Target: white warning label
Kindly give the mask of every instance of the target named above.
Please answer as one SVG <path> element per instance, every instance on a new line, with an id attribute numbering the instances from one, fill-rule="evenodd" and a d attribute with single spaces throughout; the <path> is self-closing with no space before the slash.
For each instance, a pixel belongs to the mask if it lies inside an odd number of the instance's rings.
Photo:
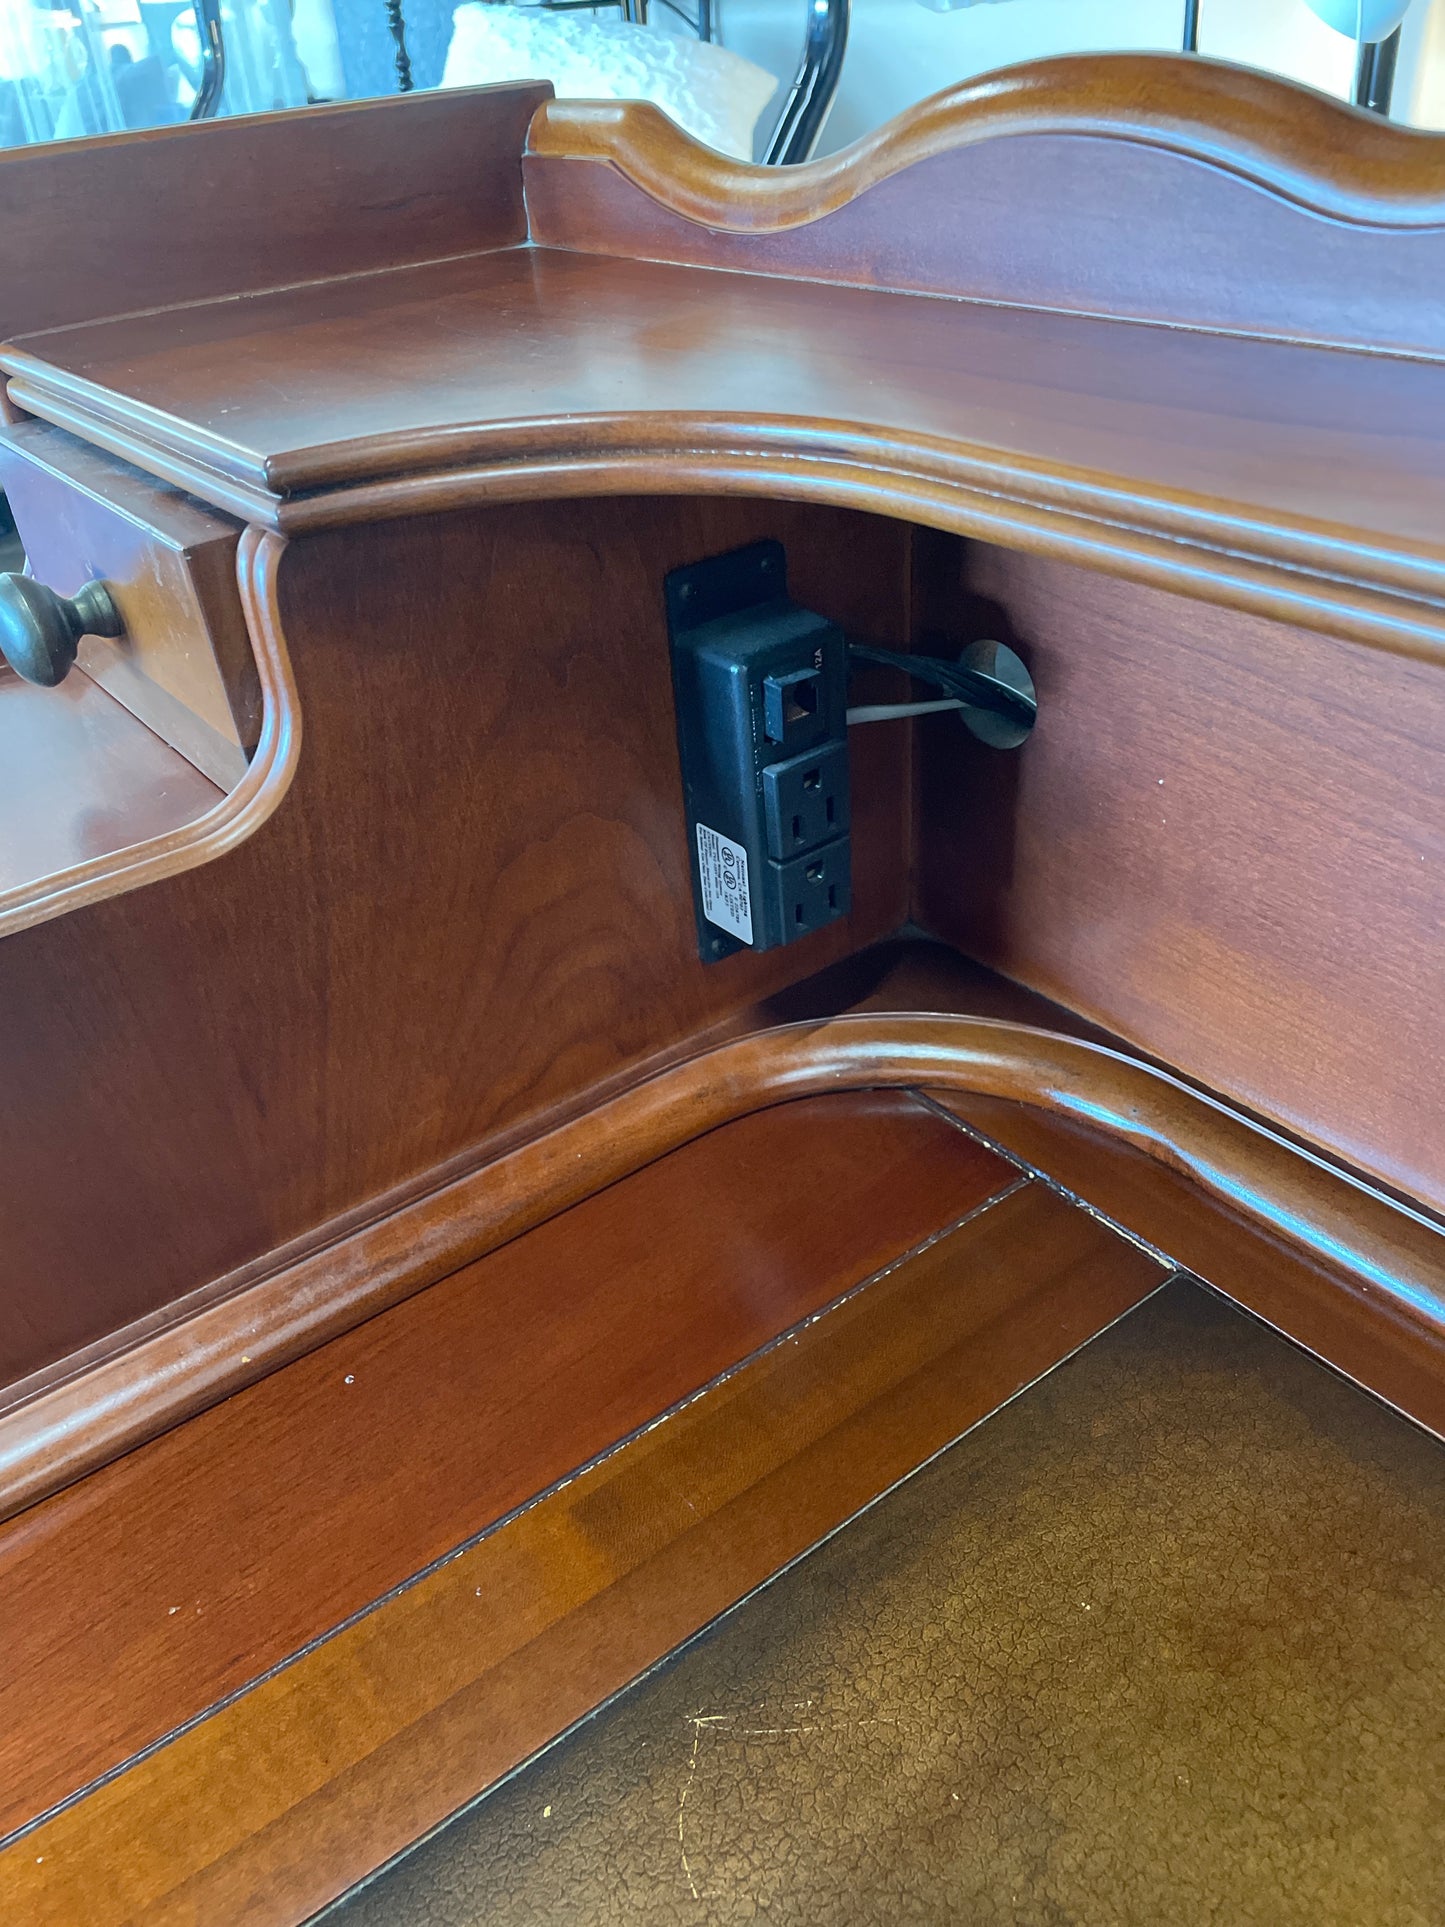
<path id="1" fill-rule="evenodd" d="M 696 828 L 701 898 L 704 916 L 711 923 L 750 945 L 754 940 L 746 850 L 737 844 L 698 821 Z"/>

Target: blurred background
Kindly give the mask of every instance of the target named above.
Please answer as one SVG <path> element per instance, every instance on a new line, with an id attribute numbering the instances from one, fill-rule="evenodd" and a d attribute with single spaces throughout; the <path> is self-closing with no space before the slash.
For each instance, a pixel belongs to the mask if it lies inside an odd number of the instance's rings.
<path id="1" fill-rule="evenodd" d="M 1445 128 L 1445 0 L 1206 0 L 720 0 L 615 0 L 605 7 L 551 0 L 391 0 L 336 0 L 0 0 L 0 147 L 395 91 L 546 73 L 562 92 L 651 97 L 713 145 L 763 158 L 795 160 L 835 150 L 940 87 L 1025 60 L 1071 52 L 1194 47 L 1201 54 L 1279 73 L 1343 99 L 1357 99 L 1414 126 Z M 790 110 L 805 126 L 787 154 L 778 133 Z"/>

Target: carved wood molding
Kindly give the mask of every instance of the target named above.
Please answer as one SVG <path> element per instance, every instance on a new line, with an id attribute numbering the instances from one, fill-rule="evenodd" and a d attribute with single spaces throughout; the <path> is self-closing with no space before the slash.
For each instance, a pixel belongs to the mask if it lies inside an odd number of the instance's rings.
<path id="1" fill-rule="evenodd" d="M 1264 1238 L 1309 1256 L 1327 1281 L 1321 1289 L 1352 1294 L 1363 1317 L 1407 1331 L 1411 1344 L 1445 1360 L 1445 1234 L 1430 1220 L 1157 1068 L 1099 1045 L 1022 1025 L 978 1018 L 913 1013 L 853 1016 L 770 1029 L 716 1048 L 653 1076 L 606 1103 L 337 1241 L 320 1231 L 311 1250 L 281 1270 L 0 1415 L 0 1516 L 7 1516 L 704 1133 L 752 1110 L 825 1091 L 918 1086 L 1004 1098 L 1086 1123 L 1188 1178 L 1203 1200 L 1253 1224 Z"/>
<path id="2" fill-rule="evenodd" d="M 1445 227 L 1445 143 L 1437 134 L 1401 126 L 1276 77 L 1223 62 L 1175 55 L 1120 54 L 1038 60 L 975 78 L 935 94 L 833 156 L 784 170 L 748 165 L 699 144 L 651 103 L 554 100 L 542 103 L 531 124 L 527 150 L 533 155 L 606 161 L 661 204 L 702 225 L 733 233 L 776 233 L 827 217 L 883 181 L 924 161 L 983 142 L 1042 133 L 1111 140 L 1197 159 L 1332 220 L 1423 229 Z"/>
<path id="3" fill-rule="evenodd" d="M 709 266 L 1246 336 L 1441 359 L 1445 330 L 1431 292 L 1445 274 L 1445 147 L 1438 135 L 1396 126 L 1273 76 L 1192 57 L 1119 53 L 1033 62 L 939 93 L 833 158 L 793 170 L 754 169 L 701 148 L 648 106 L 545 102 L 533 120 L 525 169 L 532 239 L 582 252 Z"/>
<path id="4" fill-rule="evenodd" d="M 1356 539 L 1349 531 L 1243 517 L 1228 505 L 1128 488 L 1114 478 L 1000 459 L 996 451 L 868 430 L 864 424 L 815 420 L 748 421 L 668 415 L 476 425 L 391 452 L 412 471 L 281 497 L 209 468 L 202 459 L 72 404 L 48 387 L 15 380 L 10 388 L 29 410 L 223 510 L 287 535 L 493 503 L 615 495 L 724 494 L 798 500 L 863 510 L 1108 571 L 1136 582 L 1304 627 L 1410 659 L 1445 664 L 1445 568 L 1434 557 Z"/>

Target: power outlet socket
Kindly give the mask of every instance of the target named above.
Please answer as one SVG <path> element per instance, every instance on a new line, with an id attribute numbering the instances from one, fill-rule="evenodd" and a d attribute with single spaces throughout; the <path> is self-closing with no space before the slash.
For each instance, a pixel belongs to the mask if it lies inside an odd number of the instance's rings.
<path id="1" fill-rule="evenodd" d="M 762 772 L 764 809 L 769 857 L 782 862 L 831 839 L 845 835 L 849 829 L 848 753 L 846 744 L 826 743 L 780 763 L 765 766 Z"/>
<path id="2" fill-rule="evenodd" d="M 851 877 L 847 839 L 839 839 L 784 863 L 769 863 L 765 873 L 771 895 L 771 922 L 784 933 L 780 940 L 785 942 L 808 934 L 848 913 L 851 906 Z"/>
<path id="3" fill-rule="evenodd" d="M 797 939 L 847 915 L 852 894 L 846 705 L 848 664 L 846 639 L 835 623 L 792 602 L 787 595 L 785 554 L 780 543 L 764 542 L 672 572 L 665 582 L 679 743 L 701 957 L 713 962 L 745 946 L 761 951 Z"/>

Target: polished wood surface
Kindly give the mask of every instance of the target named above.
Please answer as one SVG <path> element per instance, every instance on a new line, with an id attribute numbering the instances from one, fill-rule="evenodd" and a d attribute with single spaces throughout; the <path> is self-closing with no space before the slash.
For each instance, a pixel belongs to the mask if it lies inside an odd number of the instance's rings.
<path id="1" fill-rule="evenodd" d="M 602 161 L 698 225 L 738 234 L 777 233 L 823 221 L 890 178 L 930 160 L 1002 139 L 1024 142 L 1050 128 L 1064 138 L 1143 146 L 1190 158 L 1330 218 L 1428 230 L 1445 226 L 1445 150 L 1436 134 L 1343 108 L 1341 102 L 1264 70 L 1168 55 L 1124 53 L 1027 61 L 939 90 L 832 155 L 801 165 L 770 169 L 739 161 L 701 144 L 648 102 L 548 99 L 529 123 L 527 155 Z"/>
<path id="2" fill-rule="evenodd" d="M 277 537 L 248 529 L 242 532 L 236 547 L 236 575 L 242 610 L 252 648 L 261 709 L 260 730 L 243 774 L 213 807 L 195 821 L 136 842 L 125 842 L 108 854 L 95 856 L 0 893 L 0 938 L 9 937 L 45 921 L 213 861 L 246 840 L 278 808 L 294 776 L 301 738 L 294 681 L 275 611 L 275 573 L 284 545 Z M 82 650 L 91 661 L 98 644 L 82 638 Z"/>
<path id="3" fill-rule="evenodd" d="M 592 1707 L 1147 1294 L 1165 1271 L 1042 1185 L 1023 1185 L 770 1349 L 605 1460 L 19 1840 L 0 1857 L 0 1906 L 29 1927 L 199 1921 L 297 1922 Z M 640 1269 L 655 1272 L 662 1254 L 646 1221 L 635 1228 Z M 366 1399 L 364 1372 L 334 1386 L 333 1402 Z M 776 1168 L 752 1189 L 781 1193 Z"/>
<path id="4" fill-rule="evenodd" d="M 0 480 L 35 577 L 67 597 L 91 579 L 103 579 L 124 620 L 126 633 L 120 640 L 81 639 L 79 667 L 218 785 L 229 790 L 239 782 L 261 730 L 261 692 L 236 583 L 239 529 L 220 516 L 54 429 L 33 423 L 15 427 L 0 443 Z"/>
<path id="5" fill-rule="evenodd" d="M 928 614 L 957 641 L 1007 625 L 1043 691 L 1042 720 L 1024 755 L 1011 759 L 970 745 L 955 725 L 921 731 L 918 921 L 980 960 L 1092 1018 L 1149 1053 L 1438 1208 L 1445 1207 L 1445 682 L 1437 671 L 1032 558 L 982 548 L 954 556 Z"/>
<path id="6" fill-rule="evenodd" d="M 1015 1182 L 1014 1169 L 904 1094 L 862 1094 L 810 1099 L 745 1118 L 693 1143 L 131 1455 L 0 1532 L 0 1621 L 9 1629 L 0 1700 L 0 1834 L 8 1833 L 312 1641 L 796 1324 Z"/>
<path id="7" fill-rule="evenodd" d="M 0 892 L 34 887 L 52 874 L 194 822 L 221 799 L 217 787 L 77 669 L 56 689 L 42 689 L 0 668 L 0 820 L 15 826 L 0 838 Z"/>
<path id="8" fill-rule="evenodd" d="M 519 155 L 527 122 L 551 89 L 538 83 L 360 102 L 0 151 L 0 225 L 7 271 L 0 295 L 0 336 L 318 279 L 513 244 L 525 237 Z"/>
<path id="9" fill-rule="evenodd" d="M 1372 355 L 1344 365 L 1336 351 L 786 280 L 528 248 L 188 310 L 183 340 L 164 314 L 28 339 L 0 353 L 14 399 L 253 521 L 292 530 L 504 496 L 699 489 L 822 496 L 1074 557 L 1438 659 L 1443 619 L 1427 601 L 1445 586 L 1445 372 L 1421 362 Z"/>
<path id="10" fill-rule="evenodd" d="M 706 968 L 697 960 L 661 587 L 667 569 L 768 534 L 785 541 L 797 595 L 862 635 L 906 634 L 907 531 L 885 522 L 792 506 L 685 502 L 594 504 L 559 523 L 544 505 L 328 534 L 259 559 L 291 656 L 274 640 L 273 669 L 296 680 L 233 805 L 271 811 L 249 838 L 217 859 L 0 941 L 0 1039 L 7 1288 L 0 1309 L 0 1375 L 13 1403 L 109 1354 L 380 1217 L 625 1082 L 773 991 L 899 927 L 906 915 L 908 820 L 903 733 L 877 730 L 853 757 L 854 908 L 850 918 L 790 948 Z M 343 1250 L 312 1307 L 346 1300 Z M 177 1411 L 163 1371 L 148 1386 L 158 1410 Z M 184 1339 L 177 1346 L 182 1377 L 196 1356 Z"/>
<path id="11" fill-rule="evenodd" d="M 761 170 L 725 158 L 691 140 L 656 109 L 642 103 L 548 101 L 528 133 L 527 200 L 533 238 L 593 253 L 622 254 L 1264 334 L 1442 354 L 1445 334 L 1432 290 L 1445 270 L 1445 151 L 1437 134 L 1411 130 L 1248 68 L 1151 53 L 1040 60 L 981 76 L 928 98 L 842 152 L 808 166 Z M 1241 271 L 1251 248 L 1268 261 L 1268 273 Z"/>

